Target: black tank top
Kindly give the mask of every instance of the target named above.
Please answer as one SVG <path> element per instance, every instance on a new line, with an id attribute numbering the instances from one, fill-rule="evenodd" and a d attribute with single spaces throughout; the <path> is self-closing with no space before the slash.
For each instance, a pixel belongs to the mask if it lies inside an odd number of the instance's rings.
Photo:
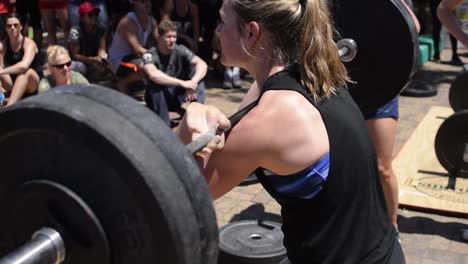
<path id="1" fill-rule="evenodd" d="M 326 127 L 330 144 L 330 167 L 328 177 L 320 193 L 312 199 L 306 200 L 275 197 L 281 206 L 281 212 L 283 220 L 284 243 L 288 253 L 288 257 L 293 264 L 310 264 L 317 263 L 324 264 L 335 263 L 339 264 L 352 263 L 360 264 L 373 263 L 387 263 L 391 255 L 395 240 L 396 232 L 388 216 L 380 180 L 378 174 L 376 155 L 366 124 L 359 109 L 345 88 L 338 88 L 337 94 L 319 103 L 314 102 L 311 96 L 302 86 L 299 81 L 299 74 L 297 70 L 290 69 L 276 73 L 267 79 L 262 89 L 260 97 L 268 90 L 293 90 L 305 96 L 320 112 Z M 262 173 L 263 169 L 258 169 L 257 177 L 263 184 L 267 183 Z M 268 185 L 263 186 L 268 191 Z"/>
<path id="2" fill-rule="evenodd" d="M 8 39 L 6 41 L 6 49 L 4 59 L 4 66 L 6 67 L 14 65 L 22 60 L 22 59 L 24 55 L 24 45 L 25 37 L 22 38 L 20 49 L 16 52 L 14 52 L 11 48 L 10 43 Z M 42 71 L 42 67 L 39 58 L 38 54 L 36 53 L 30 67 L 31 68 L 36 71 L 37 74 L 42 78 L 43 76 Z"/>

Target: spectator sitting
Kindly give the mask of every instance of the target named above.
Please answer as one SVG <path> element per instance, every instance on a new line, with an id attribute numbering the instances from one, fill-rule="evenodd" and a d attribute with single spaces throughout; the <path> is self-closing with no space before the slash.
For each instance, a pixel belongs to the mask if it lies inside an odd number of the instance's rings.
<path id="1" fill-rule="evenodd" d="M 48 47 L 47 52 L 47 65 L 50 72 L 50 75 L 45 76 L 39 83 L 38 91 L 39 93 L 47 91 L 54 87 L 63 85 L 76 84 L 89 84 L 88 80 L 81 74 L 70 69 L 71 65 L 71 59 L 67 51 L 64 47 L 57 45 L 53 45 Z"/>
<path id="2" fill-rule="evenodd" d="M 197 101 L 204 104 L 205 96 L 205 86 L 202 80 L 205 76 L 207 72 L 207 64 L 198 56 L 197 56 L 185 46 L 176 44 L 177 38 L 177 27 L 171 20 L 165 20 L 160 23 L 158 31 L 157 48 L 155 52 L 144 54 L 143 59 L 144 63 L 150 67 L 156 67 L 155 71 L 150 71 L 149 78 L 153 83 L 147 88 L 145 98 L 147 106 L 159 115 L 163 121 L 170 125 L 169 115 L 169 111 L 176 111 L 183 114 L 182 104 L 185 102 Z"/>
<path id="3" fill-rule="evenodd" d="M 8 106 L 16 102 L 25 96 L 35 94 L 39 81 L 42 76 L 42 69 L 40 61 L 38 57 L 38 49 L 34 41 L 22 35 L 23 26 L 17 13 L 9 13 L 5 19 L 6 40 L 0 43 L 0 81 L 3 89 L 10 93 L 7 103 Z"/>
<path id="4" fill-rule="evenodd" d="M 86 76 L 89 80 L 96 81 L 109 76 L 108 73 L 110 73 L 107 62 L 106 43 L 105 37 L 106 33 L 106 29 L 105 26 L 98 23 L 98 16 L 101 10 L 89 2 L 82 3 L 77 11 L 80 17 L 80 24 L 72 28 L 70 31 L 69 39 L 71 55 L 74 61 L 73 61 L 71 70 L 76 71 Z"/>
<path id="5" fill-rule="evenodd" d="M 191 49 L 194 53 L 198 53 L 200 32 L 200 23 L 199 10 L 197 5 L 190 0 L 165 0 L 161 12 L 161 21 L 167 20 L 171 20 L 177 27 L 178 40 L 178 44 L 182 44 L 186 46 Z M 216 10 L 212 10 L 212 12 L 217 12 Z"/>
<path id="6" fill-rule="evenodd" d="M 82 4 L 87 1 L 83 0 L 68 0 L 67 3 L 68 12 L 70 24 L 73 28 L 73 26 L 77 26 L 80 22 L 80 20 L 79 9 Z M 91 0 L 89 2 L 95 6 L 99 9 L 100 9 L 100 14 L 98 18 L 98 23 L 104 25 L 108 25 L 108 17 L 107 6 L 104 0 Z"/>
<path id="7" fill-rule="evenodd" d="M 142 56 L 147 50 L 147 44 L 151 36 L 155 40 L 157 37 L 158 33 L 156 20 L 151 16 L 152 4 L 150 0 L 130 0 L 134 7 L 134 12 L 130 12 L 124 17 L 120 21 L 113 36 L 112 43 L 109 50 L 109 65 L 112 71 L 118 78 L 117 85 L 119 90 L 128 94 L 128 84 L 143 80 L 145 75 L 143 73 L 147 70 L 138 68 L 142 65 Z"/>

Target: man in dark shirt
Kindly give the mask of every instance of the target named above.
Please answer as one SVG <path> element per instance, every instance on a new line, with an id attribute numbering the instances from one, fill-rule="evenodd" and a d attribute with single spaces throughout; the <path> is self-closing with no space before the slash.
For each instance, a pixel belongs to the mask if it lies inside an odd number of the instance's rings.
<path id="1" fill-rule="evenodd" d="M 73 27 L 70 31 L 69 39 L 71 55 L 74 62 L 71 69 L 81 73 L 91 80 L 95 79 L 99 76 L 105 76 L 109 71 L 107 64 L 106 42 L 105 38 L 106 30 L 105 26 L 98 23 L 98 17 L 100 13 L 100 9 L 96 7 L 91 2 L 85 2 L 80 5 L 78 12 L 80 18 L 80 22 L 78 26 Z"/>
<path id="2" fill-rule="evenodd" d="M 150 71 L 149 78 L 152 82 L 146 92 L 145 99 L 148 107 L 158 114 L 168 125 L 170 124 L 169 115 L 169 111 L 183 112 L 182 104 L 185 102 L 197 101 L 203 104 L 205 97 L 205 86 L 202 80 L 206 75 L 207 71 L 207 64 L 185 46 L 176 44 L 177 36 L 177 27 L 172 21 L 166 20 L 161 22 L 158 28 L 159 35 L 157 41 L 157 47 L 151 49 L 143 55 L 144 67 L 157 68 Z M 186 85 L 190 83 L 193 85 Z"/>

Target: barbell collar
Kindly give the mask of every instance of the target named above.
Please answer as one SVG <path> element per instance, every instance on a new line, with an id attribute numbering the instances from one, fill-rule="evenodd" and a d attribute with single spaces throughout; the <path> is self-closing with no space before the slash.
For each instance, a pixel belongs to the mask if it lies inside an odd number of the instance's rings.
<path id="1" fill-rule="evenodd" d="M 62 263 L 65 259 L 65 244 L 62 238 L 58 232 L 52 228 L 44 227 L 33 234 L 32 239 L 12 252 L 0 259 L 0 264 L 57 264 Z"/>
<path id="2" fill-rule="evenodd" d="M 340 40 L 336 43 L 338 50 L 341 62 L 348 62 L 352 61 L 355 57 L 357 53 L 357 46 L 356 42 L 352 39 L 348 38 L 345 38 Z"/>

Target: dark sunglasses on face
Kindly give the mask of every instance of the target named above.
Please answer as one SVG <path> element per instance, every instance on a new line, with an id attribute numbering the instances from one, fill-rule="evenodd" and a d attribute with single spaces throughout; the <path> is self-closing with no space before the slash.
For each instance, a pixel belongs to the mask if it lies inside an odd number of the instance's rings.
<path id="1" fill-rule="evenodd" d="M 11 27 L 18 28 L 19 27 L 19 23 L 14 23 L 12 24 L 6 24 L 5 27 L 8 28 L 13 28 Z"/>
<path id="2" fill-rule="evenodd" d="M 54 67 L 58 69 L 64 69 L 65 65 L 66 66 L 69 68 L 71 66 L 72 62 L 70 61 L 67 62 L 62 64 L 58 64 L 52 65 Z"/>

